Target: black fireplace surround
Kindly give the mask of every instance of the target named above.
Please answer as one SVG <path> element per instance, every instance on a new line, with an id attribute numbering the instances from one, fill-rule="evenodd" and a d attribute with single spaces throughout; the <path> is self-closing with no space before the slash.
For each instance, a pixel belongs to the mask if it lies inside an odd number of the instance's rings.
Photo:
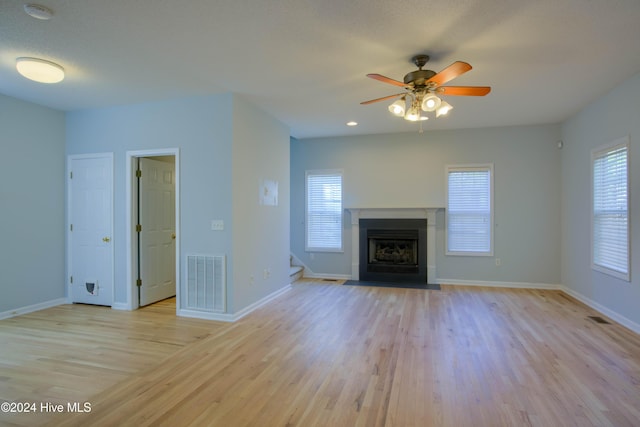
<path id="1" fill-rule="evenodd" d="M 364 281 L 427 283 L 427 219 L 359 219 L 359 225 L 360 232 L 359 237 L 360 256 L 359 263 L 359 280 Z"/>

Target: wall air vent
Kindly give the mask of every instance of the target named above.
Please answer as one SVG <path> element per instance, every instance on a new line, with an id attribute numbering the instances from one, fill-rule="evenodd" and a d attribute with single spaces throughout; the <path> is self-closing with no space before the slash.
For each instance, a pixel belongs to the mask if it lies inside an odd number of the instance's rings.
<path id="1" fill-rule="evenodd" d="M 183 303 L 187 309 L 210 312 L 218 312 L 222 313 L 226 312 L 226 257 L 223 255 L 187 255 L 186 260 L 186 275 L 186 297 Z"/>

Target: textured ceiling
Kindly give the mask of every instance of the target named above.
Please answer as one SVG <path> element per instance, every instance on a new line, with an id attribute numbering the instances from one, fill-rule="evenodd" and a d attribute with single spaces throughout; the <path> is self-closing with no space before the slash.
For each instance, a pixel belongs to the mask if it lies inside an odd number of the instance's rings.
<path id="1" fill-rule="evenodd" d="M 0 0 L 0 93 L 58 109 L 71 110 L 127 104 L 231 91 L 244 97 L 287 125 L 296 138 L 377 133 L 415 132 L 418 125 L 389 115 L 386 102 L 362 106 L 359 102 L 399 92 L 398 88 L 364 77 L 368 73 L 379 73 L 398 80 L 416 68 L 409 59 L 420 52 L 432 56 L 426 68 L 438 71 L 458 60 L 469 62 L 474 68 L 449 84 L 492 86 L 492 92 L 487 97 L 447 97 L 454 108 L 448 116 L 423 122 L 424 129 L 448 129 L 562 122 L 622 81 L 640 71 L 640 0 L 448 0 L 444 1 L 408 0 L 392 2 L 385 0 L 218 0 L 44 0 L 40 3 L 55 11 L 53 19 L 44 22 L 25 15 L 22 1 Z M 43 85 L 26 80 L 15 72 L 16 57 L 35 56 L 62 64 L 68 75 L 59 85 Z M 349 128 L 344 123 L 355 119 L 360 126 Z"/>

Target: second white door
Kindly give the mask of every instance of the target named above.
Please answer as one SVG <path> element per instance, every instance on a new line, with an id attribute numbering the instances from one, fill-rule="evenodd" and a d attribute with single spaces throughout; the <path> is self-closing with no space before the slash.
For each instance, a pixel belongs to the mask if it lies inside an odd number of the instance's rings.
<path id="1" fill-rule="evenodd" d="M 139 235 L 139 269 L 141 281 L 139 306 L 144 306 L 176 295 L 175 198 L 175 164 L 171 161 L 161 161 L 149 158 L 139 158 L 139 168 L 141 172 L 138 191 L 139 197 L 138 209 L 141 228 Z"/>

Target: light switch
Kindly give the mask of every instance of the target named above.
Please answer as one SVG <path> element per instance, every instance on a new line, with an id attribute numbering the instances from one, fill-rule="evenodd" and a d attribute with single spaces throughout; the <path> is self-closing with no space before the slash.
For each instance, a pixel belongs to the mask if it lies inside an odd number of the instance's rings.
<path id="1" fill-rule="evenodd" d="M 212 220 L 211 223 L 211 230 L 219 231 L 224 230 L 224 221 L 222 220 Z"/>

